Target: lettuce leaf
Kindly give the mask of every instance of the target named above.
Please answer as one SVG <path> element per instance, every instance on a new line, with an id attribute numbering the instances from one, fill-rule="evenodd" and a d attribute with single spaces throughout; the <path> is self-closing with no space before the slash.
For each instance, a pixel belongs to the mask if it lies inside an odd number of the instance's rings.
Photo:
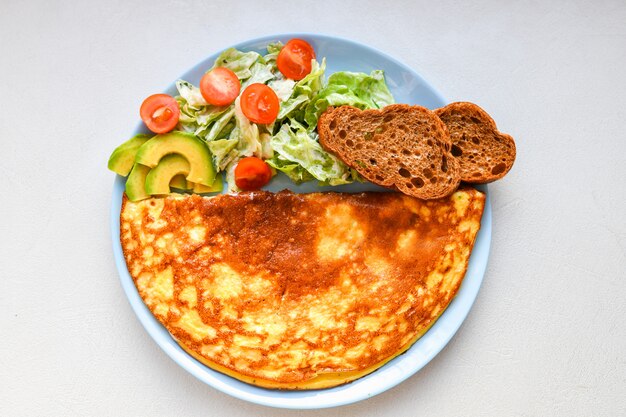
<path id="1" fill-rule="evenodd" d="M 250 69 L 250 77 L 243 83 L 241 87 L 241 92 L 249 85 L 255 83 L 260 83 L 264 84 L 271 80 L 275 78 L 274 70 L 274 66 L 270 64 L 255 63 Z"/>
<path id="2" fill-rule="evenodd" d="M 250 78 L 252 74 L 251 68 L 254 64 L 263 59 L 257 52 L 244 52 L 231 48 L 230 48 L 221 53 L 216 60 L 214 66 L 211 68 L 221 67 L 225 67 L 233 71 L 241 81 Z"/>
<path id="3" fill-rule="evenodd" d="M 234 110 L 236 121 L 236 127 L 238 135 L 238 149 L 240 156 L 256 156 L 261 157 L 263 148 L 260 138 L 259 127 L 256 123 L 251 123 L 243 113 L 240 104 L 240 97 L 235 100 Z"/>
<path id="4" fill-rule="evenodd" d="M 293 174 L 295 168 L 289 167 L 289 162 L 299 165 L 314 178 L 322 182 L 333 184 L 337 181 L 344 183 L 351 181 L 351 170 L 336 157 L 323 150 L 317 139 L 317 134 L 308 132 L 306 128 L 296 121 L 292 120 L 289 124 L 283 124 L 278 133 L 271 138 L 271 144 L 275 154 L 272 166 L 282 171 L 287 170 L 297 177 L 306 178 L 302 173 Z"/>
<path id="5" fill-rule="evenodd" d="M 330 106 L 350 105 L 362 109 L 381 108 L 387 105 L 394 103 L 393 97 L 388 89 L 384 79 L 384 74 L 382 70 L 375 70 L 369 75 L 364 73 L 344 72 L 338 72 L 331 75 L 328 79 L 327 85 L 315 96 L 307 106 L 304 117 L 309 129 L 314 129 L 317 123 L 319 116 Z"/>
<path id="6" fill-rule="evenodd" d="M 214 163 L 217 168 L 220 171 L 224 170 L 227 165 L 239 154 L 235 149 L 239 141 L 238 139 L 221 139 L 209 142 L 208 141 L 208 146 L 214 159 Z"/>
<path id="7" fill-rule="evenodd" d="M 269 165 L 275 169 L 282 172 L 290 178 L 294 182 L 297 184 L 313 180 L 314 178 L 309 172 L 304 169 L 302 165 L 285 159 L 280 156 L 277 152 L 271 159 L 265 160 Z"/>
<path id="8" fill-rule="evenodd" d="M 310 73 L 301 80 L 294 84 L 293 89 L 288 99 L 281 103 L 281 107 L 277 119 L 282 120 L 288 117 L 295 119 L 303 119 L 303 117 L 298 117 L 294 114 L 299 110 L 305 108 L 307 103 L 319 92 L 322 86 L 326 65 L 325 59 L 323 59 L 320 65 L 317 60 L 312 60 L 312 68 Z"/>

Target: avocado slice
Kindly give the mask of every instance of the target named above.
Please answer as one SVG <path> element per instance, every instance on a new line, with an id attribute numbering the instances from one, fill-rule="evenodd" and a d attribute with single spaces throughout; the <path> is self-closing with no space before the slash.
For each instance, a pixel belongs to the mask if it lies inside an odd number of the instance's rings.
<path id="1" fill-rule="evenodd" d="M 150 196 L 145 189 L 146 178 L 151 169 L 147 166 L 135 163 L 127 179 L 125 189 L 127 197 L 132 201 L 139 201 L 150 197 Z"/>
<path id="2" fill-rule="evenodd" d="M 135 162 L 154 168 L 158 165 L 161 158 L 169 154 L 179 154 L 185 158 L 189 164 L 189 172 L 186 178 L 189 181 L 209 186 L 212 185 L 215 178 L 215 173 L 210 152 L 204 141 L 189 133 L 176 131 L 165 134 L 157 135 L 143 144 L 138 150 L 135 158 Z"/>
<path id="3" fill-rule="evenodd" d="M 163 157 L 158 164 L 158 165 L 151 169 L 145 180 L 145 190 L 148 194 L 155 195 L 155 194 L 162 195 L 170 193 L 170 184 L 173 178 L 181 174 L 188 175 L 190 170 L 190 164 L 181 154 L 170 154 Z"/>
<path id="4" fill-rule="evenodd" d="M 194 193 L 201 194 L 220 192 L 223 190 L 223 183 L 221 174 L 215 177 L 214 183 L 210 186 L 203 185 L 198 183 L 193 183 L 192 189 Z"/>
<path id="5" fill-rule="evenodd" d="M 181 190 L 189 190 L 192 188 L 192 184 L 187 181 L 186 179 L 186 175 L 187 173 L 183 174 L 181 174 L 174 176 L 171 180 L 169 185 L 171 189 L 172 188 L 173 188 Z"/>
<path id="6" fill-rule="evenodd" d="M 108 169 L 122 176 L 127 176 L 133 167 L 137 150 L 146 142 L 150 139 L 150 135 L 144 134 L 138 134 L 120 145 L 112 153 L 108 162 Z"/>
<path id="7" fill-rule="evenodd" d="M 151 197 L 151 195 L 146 192 L 146 179 L 151 170 L 149 167 L 139 164 L 135 164 L 126 182 L 126 194 L 131 201 L 139 201 Z M 184 174 L 174 176 L 170 182 L 170 186 L 181 190 L 190 190 L 193 184 L 189 183 L 186 179 Z"/>

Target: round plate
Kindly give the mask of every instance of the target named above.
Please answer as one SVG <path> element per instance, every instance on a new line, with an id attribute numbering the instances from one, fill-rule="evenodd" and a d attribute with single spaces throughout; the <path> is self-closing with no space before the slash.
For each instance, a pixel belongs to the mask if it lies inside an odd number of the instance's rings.
<path id="1" fill-rule="evenodd" d="M 125 179 L 117 175 L 114 186 L 111 211 L 111 228 L 114 256 L 124 290 L 137 317 L 155 342 L 178 364 L 198 379 L 219 390 L 240 399 L 267 406 L 297 409 L 313 409 L 345 405 L 369 398 L 393 387 L 411 376 L 428 363 L 449 341 L 464 321 L 476 297 L 482 281 L 488 258 L 491 238 L 491 207 L 487 186 L 476 187 L 488 195 L 480 228 L 470 259 L 466 275 L 458 293 L 446 310 L 432 327 L 404 354 L 397 357 L 373 373 L 343 386 L 327 389 L 303 391 L 286 391 L 265 389 L 247 384 L 206 367 L 186 353 L 175 341 L 144 304 L 127 269 L 120 242 L 120 225 L 119 218 Z M 446 102 L 441 95 L 412 69 L 391 57 L 370 47 L 345 39 L 315 34 L 295 33 L 262 37 L 233 46 L 239 50 L 263 52 L 269 42 L 280 40 L 284 43 L 294 37 L 305 39 L 314 47 L 318 60 L 326 56 L 327 64 L 326 76 L 337 71 L 352 71 L 369 72 L 376 69 L 384 70 L 387 83 L 397 103 L 418 104 L 432 109 L 443 106 Z M 326 190 L 353 192 L 382 189 L 370 184 L 352 184 L 339 187 L 318 187 L 314 181 L 297 186 L 285 177 L 276 176 L 267 189 L 277 191 L 288 188 L 296 192 L 308 192 Z M 179 77 L 197 85 L 204 72 L 213 65 L 219 50 Z M 175 95 L 176 91 L 173 83 L 165 92 Z M 141 123 L 134 133 L 146 131 Z"/>

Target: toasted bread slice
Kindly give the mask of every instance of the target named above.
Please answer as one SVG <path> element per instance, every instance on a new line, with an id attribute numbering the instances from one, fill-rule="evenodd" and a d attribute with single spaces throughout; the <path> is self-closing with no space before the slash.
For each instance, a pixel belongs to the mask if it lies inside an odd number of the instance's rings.
<path id="1" fill-rule="evenodd" d="M 499 132 L 494 121 L 485 111 L 475 104 L 466 102 L 456 102 L 434 111 L 446 125 L 452 142 L 452 154 L 458 159 L 461 169 L 461 180 L 470 183 L 489 183 L 505 176 L 513 165 L 516 155 L 516 148 L 514 140 L 511 136 Z"/>
<path id="2" fill-rule="evenodd" d="M 460 166 L 450 152 L 451 144 L 445 125 L 433 112 L 423 107 L 403 104 L 394 104 L 379 110 L 362 110 L 349 106 L 343 106 L 331 109 L 322 114 L 318 122 L 318 130 L 320 143 L 324 149 L 336 156 L 371 182 L 386 187 L 396 189 L 408 195 L 423 199 L 434 199 L 448 196 L 458 188 L 460 181 Z"/>

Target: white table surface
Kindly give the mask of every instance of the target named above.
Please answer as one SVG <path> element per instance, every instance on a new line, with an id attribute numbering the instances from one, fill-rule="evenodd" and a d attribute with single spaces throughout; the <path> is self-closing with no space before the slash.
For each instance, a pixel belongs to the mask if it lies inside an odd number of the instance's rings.
<path id="1" fill-rule="evenodd" d="M 289 416 L 293 415 L 380 416 L 626 416 L 626 11 L 624 1 L 528 2 L 474 1 L 465 6 L 455 2 L 309 1 L 287 7 L 286 2 L 150 1 L 0 1 L 0 126 L 2 194 L 0 208 L 0 416 Z M 494 222 L 491 256 L 482 288 L 470 315 L 450 344 L 423 370 L 394 389 L 362 403 L 330 410 L 302 412 L 272 409 L 236 400 L 199 382 L 169 359 L 142 329 L 122 291 L 114 265 L 109 232 L 109 205 L 114 175 L 105 169 L 108 156 L 136 125 L 141 98 L 158 91 L 205 56 L 240 41 L 272 33 L 306 31 L 343 36 L 381 49 L 416 69 L 449 99 L 475 101 L 491 113 L 501 129 L 517 138 L 518 158 L 508 177 L 491 186 Z"/>

